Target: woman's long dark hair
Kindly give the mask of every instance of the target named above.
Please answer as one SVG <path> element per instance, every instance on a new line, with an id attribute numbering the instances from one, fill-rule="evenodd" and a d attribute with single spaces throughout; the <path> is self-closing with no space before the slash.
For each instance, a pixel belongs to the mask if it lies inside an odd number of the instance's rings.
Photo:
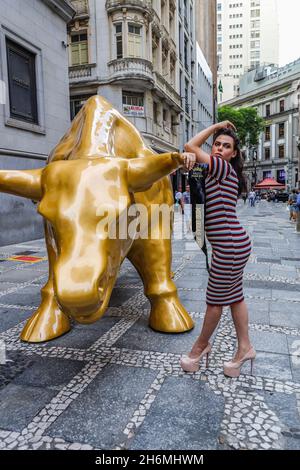
<path id="1" fill-rule="evenodd" d="M 243 169 L 244 161 L 240 148 L 240 142 L 237 136 L 233 130 L 228 128 L 224 128 L 218 130 L 213 137 L 213 144 L 220 135 L 224 135 L 229 136 L 233 139 L 234 143 L 234 149 L 237 153 L 236 156 L 230 162 L 237 175 L 238 179 L 238 194 L 240 195 L 243 191 L 247 191 L 247 186 L 245 177 L 243 173 Z"/>

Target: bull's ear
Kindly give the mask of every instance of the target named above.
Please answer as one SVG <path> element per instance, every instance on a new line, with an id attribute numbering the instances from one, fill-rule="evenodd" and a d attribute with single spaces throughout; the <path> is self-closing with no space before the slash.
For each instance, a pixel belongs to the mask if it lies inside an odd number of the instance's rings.
<path id="1" fill-rule="evenodd" d="M 181 154 L 174 152 L 173 153 L 157 154 L 152 155 L 141 158 L 131 159 L 128 163 L 128 178 L 130 190 L 134 192 L 142 191 L 148 189 L 153 183 L 166 176 L 184 164 L 184 160 Z"/>
<path id="2" fill-rule="evenodd" d="M 41 178 L 43 169 L 36 169 L 34 170 L 0 170 L 0 192 L 4 192 L 38 201 L 42 199 L 42 191 Z"/>

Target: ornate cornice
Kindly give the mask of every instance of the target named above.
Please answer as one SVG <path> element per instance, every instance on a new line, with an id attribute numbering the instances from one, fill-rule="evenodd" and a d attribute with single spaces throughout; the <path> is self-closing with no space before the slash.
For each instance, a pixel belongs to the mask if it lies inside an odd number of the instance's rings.
<path id="1" fill-rule="evenodd" d="M 43 2 L 44 3 L 62 18 L 67 22 L 68 22 L 74 17 L 76 13 L 75 9 L 71 6 L 69 2 L 65 0 L 42 0 Z"/>

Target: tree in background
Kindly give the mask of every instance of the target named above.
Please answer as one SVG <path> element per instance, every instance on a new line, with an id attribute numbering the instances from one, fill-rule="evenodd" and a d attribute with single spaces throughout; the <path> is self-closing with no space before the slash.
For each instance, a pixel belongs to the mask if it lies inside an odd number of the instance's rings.
<path id="1" fill-rule="evenodd" d="M 260 132 L 264 129 L 265 125 L 264 119 L 259 116 L 257 112 L 256 108 L 249 107 L 237 109 L 233 108 L 229 106 L 223 106 L 218 108 L 218 121 L 220 122 L 225 120 L 229 120 L 235 125 L 237 129 L 237 133 L 240 140 L 242 146 L 250 147 L 255 146 L 258 144 Z"/>

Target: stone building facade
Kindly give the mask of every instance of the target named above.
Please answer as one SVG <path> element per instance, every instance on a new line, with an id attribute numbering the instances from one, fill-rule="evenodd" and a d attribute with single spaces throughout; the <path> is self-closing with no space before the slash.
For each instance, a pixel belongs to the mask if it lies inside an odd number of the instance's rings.
<path id="1" fill-rule="evenodd" d="M 300 59 L 283 67 L 262 67 L 251 71 L 241 77 L 239 85 L 239 96 L 223 104 L 238 108 L 245 107 L 255 107 L 260 115 L 265 119 L 265 127 L 260 136 L 258 146 L 248 151 L 246 162 L 249 184 L 253 184 L 267 177 L 273 177 L 279 182 L 285 184 L 288 191 L 296 187 L 299 179 L 299 170 L 298 166 L 299 156 L 299 150 L 296 144 L 300 141 L 299 132 L 299 110 L 300 88 Z"/>
<path id="2" fill-rule="evenodd" d="M 43 166 L 49 153 L 69 126 L 69 93 L 66 25 L 75 12 L 68 2 L 61 0 L 1 0 L 0 47 L 0 96 L 0 169 L 31 169 Z M 0 193 L 0 245 L 33 239 L 43 235 L 42 218 L 36 214 L 36 208 L 31 201 Z"/>

